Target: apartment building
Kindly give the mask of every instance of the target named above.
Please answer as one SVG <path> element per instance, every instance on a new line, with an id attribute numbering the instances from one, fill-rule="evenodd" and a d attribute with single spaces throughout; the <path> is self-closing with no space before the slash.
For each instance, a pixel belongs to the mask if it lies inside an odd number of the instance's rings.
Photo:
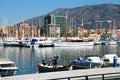
<path id="1" fill-rule="evenodd" d="M 8 38 L 11 39 L 16 39 L 25 38 L 29 38 L 40 37 L 40 28 L 39 30 L 37 26 L 30 26 L 27 24 L 23 22 L 24 23 L 22 23 L 18 26 L 5 26 L 7 27 L 0 26 L 0 40 L 3 40 Z"/>

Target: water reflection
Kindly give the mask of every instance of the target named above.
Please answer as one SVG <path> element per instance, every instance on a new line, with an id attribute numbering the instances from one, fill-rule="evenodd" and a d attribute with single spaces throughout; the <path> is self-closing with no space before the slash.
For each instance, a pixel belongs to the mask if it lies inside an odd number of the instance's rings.
<path id="1" fill-rule="evenodd" d="M 74 47 L 76 48 L 72 47 L 56 47 L 40 48 L 26 48 L 10 47 L 0 47 L 0 57 L 3 57 L 8 58 L 16 63 L 16 64 L 19 68 L 19 72 L 18 70 L 17 75 L 26 74 L 36 73 L 38 69 L 37 68 L 37 63 L 39 63 L 44 59 L 48 61 L 51 61 L 54 55 L 58 55 L 59 57 L 59 64 L 65 65 L 69 64 L 72 60 L 81 56 L 82 57 L 86 56 L 84 55 L 95 54 L 101 57 L 105 54 L 114 53 L 116 53 L 119 57 L 120 55 L 120 47 L 118 46 L 114 46 L 104 45 L 102 46 L 96 46 L 93 48 L 86 48 Z"/>

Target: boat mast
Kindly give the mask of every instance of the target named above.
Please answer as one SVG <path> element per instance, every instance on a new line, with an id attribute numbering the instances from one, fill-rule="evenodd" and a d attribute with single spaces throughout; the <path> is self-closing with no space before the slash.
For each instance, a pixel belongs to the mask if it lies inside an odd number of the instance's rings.
<path id="1" fill-rule="evenodd" d="M 114 31 L 116 29 L 115 20 L 114 18 Z"/>
<path id="2" fill-rule="evenodd" d="M 66 12 L 66 28 L 65 35 L 67 41 L 67 36 L 68 24 L 68 20 L 67 9 Z"/>
<path id="3" fill-rule="evenodd" d="M 81 26 L 83 27 L 84 26 L 83 19 L 82 17 L 82 21 Z"/>
<path id="4" fill-rule="evenodd" d="M 33 17 L 31 20 L 31 38 L 33 38 Z"/>
<path id="5" fill-rule="evenodd" d="M 113 33 L 115 36 L 115 27 L 116 29 L 115 24 L 115 18 L 113 21 Z M 114 38 L 115 38 L 115 37 L 114 36 Z"/>
<path id="6" fill-rule="evenodd" d="M 54 14 L 54 25 L 53 23 L 54 27 L 54 39 L 56 36 L 55 33 L 56 35 L 55 29 L 56 31 L 56 16 Z M 51 36 L 50 35 L 50 37 L 51 37 Z"/>
<path id="7" fill-rule="evenodd" d="M 3 25 L 5 28 L 5 16 L 3 16 Z"/>
<path id="8" fill-rule="evenodd" d="M 81 39 L 83 40 L 84 29 L 84 25 L 83 18 L 82 16 L 82 24 L 81 22 L 82 32 Z"/>
<path id="9" fill-rule="evenodd" d="M 76 25 L 77 21 L 75 17 L 75 30 L 74 28 L 75 32 L 75 36 L 73 37 L 76 37 L 76 31 L 77 23 Z"/>
<path id="10" fill-rule="evenodd" d="M 5 16 L 3 16 L 3 26 L 5 30 Z M 3 41 L 5 38 L 5 36 L 3 36 Z M 6 29 L 5 32 L 6 34 Z"/>
<path id="11" fill-rule="evenodd" d="M 8 41 L 8 32 L 7 21 L 7 17 L 6 19 L 4 15 L 3 18 L 5 30 L 5 32 L 6 36 L 5 36 Z"/>
<path id="12" fill-rule="evenodd" d="M 6 21 L 7 33 L 7 40 L 8 38 L 8 29 L 7 25 L 8 21 L 6 17 Z"/>

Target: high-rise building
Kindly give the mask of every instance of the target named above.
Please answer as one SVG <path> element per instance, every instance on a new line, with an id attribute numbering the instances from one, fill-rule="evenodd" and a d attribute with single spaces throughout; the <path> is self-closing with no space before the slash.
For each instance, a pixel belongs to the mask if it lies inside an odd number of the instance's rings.
<path id="1" fill-rule="evenodd" d="M 50 29 L 54 29 L 54 30 L 49 30 L 49 31 L 53 31 L 53 32 L 50 32 L 51 35 L 54 32 L 54 34 L 56 34 L 61 36 L 65 36 L 66 33 L 66 15 L 60 15 L 60 14 L 57 14 L 57 15 L 56 14 L 50 14 L 45 17 L 45 25 L 46 27 L 55 27 Z M 48 26 L 49 24 L 50 26 Z M 56 29 L 54 29 L 56 27 Z M 60 30 L 57 30 L 60 29 Z M 48 33 L 48 30 L 47 33 Z M 61 27 L 59 28 L 59 27 Z M 54 31 L 54 30 L 56 30 Z M 47 29 L 48 29 L 48 28 Z M 60 32 L 59 31 L 60 31 Z"/>

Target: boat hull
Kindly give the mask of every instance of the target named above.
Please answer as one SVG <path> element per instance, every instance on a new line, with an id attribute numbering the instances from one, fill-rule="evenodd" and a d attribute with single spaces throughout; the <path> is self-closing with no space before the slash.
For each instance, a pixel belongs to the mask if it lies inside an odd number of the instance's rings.
<path id="1" fill-rule="evenodd" d="M 53 41 L 49 39 L 43 39 L 35 38 L 34 40 L 33 38 L 31 42 L 32 46 L 43 47 L 50 47 L 54 46 Z"/>
<path id="2" fill-rule="evenodd" d="M 2 77 L 7 76 L 11 76 L 15 75 L 15 74 L 18 69 L 18 68 L 13 61 L 12 61 L 7 58 L 0 58 L 0 76 Z"/>
<path id="3" fill-rule="evenodd" d="M 1 77 L 10 76 L 16 75 L 15 74 L 17 70 L 18 69 L 3 69 L 5 70 L 0 69 L 0 73 Z"/>
<path id="4" fill-rule="evenodd" d="M 55 45 L 53 44 L 39 44 L 38 48 L 39 47 L 53 47 Z"/>
<path id="5" fill-rule="evenodd" d="M 102 66 L 101 63 L 97 63 L 85 62 L 84 63 L 80 62 L 82 63 L 77 64 L 79 63 L 75 64 L 74 62 L 73 67 L 75 69 L 87 69 L 96 68 L 100 68 Z"/>
<path id="6" fill-rule="evenodd" d="M 54 46 L 57 47 L 83 47 L 90 46 L 90 47 L 94 46 L 94 42 L 54 42 Z"/>
<path id="7" fill-rule="evenodd" d="M 41 67 L 42 66 L 38 67 L 39 69 L 39 73 L 46 72 L 50 72 L 61 71 L 65 71 L 69 69 L 66 67 L 57 68 L 53 68 Z"/>
<path id="8" fill-rule="evenodd" d="M 79 68 L 86 69 L 96 68 L 99 68 L 103 65 L 103 61 L 97 56 L 93 55 L 88 55 L 83 58 L 79 57 L 79 58 L 72 61 L 71 63 L 74 67 L 78 68 L 77 67 Z"/>
<path id="9" fill-rule="evenodd" d="M 41 64 L 36 65 L 38 66 L 38 71 L 39 73 L 50 72 L 63 71 L 71 70 L 73 68 L 69 66 L 62 66 L 55 68 L 52 66 L 53 67 L 49 66 L 44 66 L 42 65 L 41 67 Z"/>

